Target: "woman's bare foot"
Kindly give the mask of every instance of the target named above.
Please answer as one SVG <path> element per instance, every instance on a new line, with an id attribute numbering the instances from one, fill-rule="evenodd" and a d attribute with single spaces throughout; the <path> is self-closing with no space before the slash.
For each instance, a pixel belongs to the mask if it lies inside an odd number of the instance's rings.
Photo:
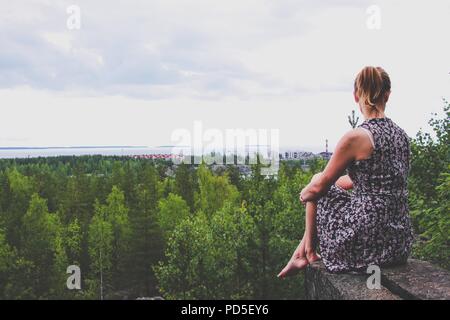
<path id="1" fill-rule="evenodd" d="M 321 259 L 321 257 L 312 249 L 307 249 L 306 252 L 306 257 L 309 263 L 312 263 L 316 261 Z"/>
<path id="2" fill-rule="evenodd" d="M 301 270 L 305 268 L 309 263 L 306 257 L 302 257 L 291 260 L 288 263 L 278 275 L 279 278 L 283 278 L 295 275 L 297 273 Z"/>
<path id="3" fill-rule="evenodd" d="M 310 247 L 306 248 L 304 238 L 301 242 L 299 245 L 288 263 L 278 275 L 279 278 L 283 278 L 294 275 L 304 268 L 309 264 L 321 259 L 320 256 Z"/>
<path id="4" fill-rule="evenodd" d="M 285 277 L 294 275 L 307 266 L 309 262 L 306 256 L 305 243 L 304 239 L 303 238 L 299 245 L 294 252 L 290 260 L 280 273 L 279 273 L 277 277 L 281 278 L 285 278 Z"/>

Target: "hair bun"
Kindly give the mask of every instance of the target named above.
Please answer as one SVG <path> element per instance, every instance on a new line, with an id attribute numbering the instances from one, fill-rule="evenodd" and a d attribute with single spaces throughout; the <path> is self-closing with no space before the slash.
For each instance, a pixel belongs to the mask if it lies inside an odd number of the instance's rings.
<path id="1" fill-rule="evenodd" d="M 389 76 L 385 70 L 380 67 L 366 66 L 359 72 L 355 80 L 354 86 L 356 95 L 361 99 L 363 99 L 364 104 L 368 106 L 375 107 L 386 102 L 386 95 L 391 89 L 391 82 Z"/>

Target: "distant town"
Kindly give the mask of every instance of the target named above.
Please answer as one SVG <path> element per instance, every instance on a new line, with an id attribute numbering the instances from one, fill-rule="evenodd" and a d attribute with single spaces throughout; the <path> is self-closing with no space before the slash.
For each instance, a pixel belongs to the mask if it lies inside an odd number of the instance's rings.
<path id="1" fill-rule="evenodd" d="M 294 160 L 298 160 L 306 162 L 307 160 L 311 160 L 317 158 L 321 158 L 327 160 L 331 158 L 332 154 L 328 148 L 328 140 L 326 140 L 325 146 L 325 150 L 321 152 L 317 153 L 312 152 L 308 151 L 304 151 L 299 148 L 280 148 L 279 153 L 279 161 Z M 179 159 L 187 157 L 182 152 L 172 152 L 173 147 L 167 146 L 163 148 L 172 148 L 164 152 L 158 153 L 138 154 L 134 155 L 135 158 L 158 159 Z M 242 156 L 247 157 L 258 152 L 258 146 L 252 146 L 247 148 L 244 152 L 237 152 Z M 211 152 L 211 156 L 215 156 L 216 152 Z M 270 149 L 268 151 L 268 156 L 271 157 Z M 186 148 L 186 150 L 190 151 L 190 148 Z"/>
<path id="2" fill-rule="evenodd" d="M 76 146 L 74 147 L 0 147 L 0 158 L 6 158 L 13 159 L 43 157 L 72 156 L 94 155 L 115 156 L 122 156 L 147 159 L 178 160 L 186 157 L 190 152 L 190 148 L 186 147 L 175 151 L 175 146 L 159 146 L 155 147 L 137 146 Z M 294 147 L 290 148 L 280 148 L 278 157 L 280 161 L 297 160 L 305 162 L 317 158 L 322 158 L 327 160 L 331 157 L 332 153 L 328 151 L 328 141 L 323 152 L 316 153 L 308 151 L 304 151 L 299 148 Z M 261 148 L 257 146 L 252 146 L 243 151 L 236 153 L 238 158 L 242 159 L 261 152 Z M 221 153 L 215 151 L 208 153 L 208 156 L 216 156 Z M 272 158 L 270 150 L 266 153 Z M 203 153 L 204 158 L 206 153 Z"/>

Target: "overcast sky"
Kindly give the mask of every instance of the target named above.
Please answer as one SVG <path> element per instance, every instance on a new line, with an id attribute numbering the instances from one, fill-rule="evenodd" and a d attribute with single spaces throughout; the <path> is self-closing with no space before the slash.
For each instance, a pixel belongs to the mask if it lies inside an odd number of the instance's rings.
<path id="1" fill-rule="evenodd" d="M 318 151 L 323 149 L 325 139 L 329 139 L 331 148 L 350 127 L 346 116 L 358 107 L 353 102 L 352 91 L 354 76 L 365 65 L 382 65 L 391 76 L 393 87 L 387 114 L 412 136 L 422 127 L 426 128 L 431 113 L 442 110 L 442 97 L 450 98 L 450 0 L 415 1 L 399 0 L 374 1 L 356 0 L 271 0 L 185 0 L 111 1 L 97 0 L 61 1 L 39 0 L 0 0 L 0 146 L 139 145 L 155 146 L 173 144 L 171 137 L 174 130 L 181 128 L 193 130 L 194 120 L 201 120 L 204 128 L 229 129 L 280 129 L 280 146 L 297 146 Z M 77 5 L 81 11 L 81 28 L 69 30 L 67 7 Z M 368 28 L 367 21 L 373 28 L 374 11 L 366 11 L 371 5 L 380 10 L 380 29 Z"/>

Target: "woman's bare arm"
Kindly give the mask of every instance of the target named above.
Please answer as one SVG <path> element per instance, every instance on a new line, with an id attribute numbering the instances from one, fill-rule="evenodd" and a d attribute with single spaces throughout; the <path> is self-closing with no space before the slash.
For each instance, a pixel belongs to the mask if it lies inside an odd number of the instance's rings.
<path id="1" fill-rule="evenodd" d="M 345 134 L 339 142 L 333 155 L 327 165 L 324 171 L 320 174 L 315 176 L 307 186 L 301 191 L 301 198 L 303 202 L 318 200 L 322 195 L 326 193 L 329 189 L 338 179 L 352 161 L 367 158 L 373 151 L 373 146 L 368 136 L 360 129 L 356 129 Z"/>

